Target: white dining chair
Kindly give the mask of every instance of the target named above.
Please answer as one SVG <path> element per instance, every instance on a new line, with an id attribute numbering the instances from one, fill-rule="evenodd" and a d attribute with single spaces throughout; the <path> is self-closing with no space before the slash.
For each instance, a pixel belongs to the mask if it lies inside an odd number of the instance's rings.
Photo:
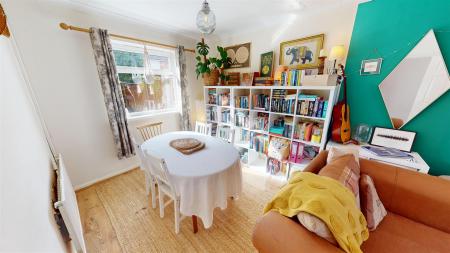
<path id="1" fill-rule="evenodd" d="M 141 145 L 137 144 L 133 137 L 133 141 L 136 151 L 136 152 L 140 161 L 140 166 L 141 170 L 143 170 L 145 177 L 145 186 L 146 194 L 147 196 L 151 194 L 152 208 L 156 208 L 156 190 L 157 192 L 156 185 L 157 183 L 155 178 L 151 173 L 150 167 L 149 166 L 145 159 L 144 154 L 141 148 Z"/>
<path id="2" fill-rule="evenodd" d="M 157 157 L 147 153 L 148 160 L 150 163 L 150 167 L 152 171 L 152 174 L 155 178 L 158 186 L 159 198 L 160 217 L 163 218 L 164 216 L 164 208 L 172 202 L 174 203 L 175 228 L 175 232 L 178 234 L 180 230 L 180 224 L 182 220 L 186 216 L 182 216 L 180 212 L 180 196 L 178 195 L 170 176 L 167 167 L 165 160 Z M 165 203 L 163 198 L 166 196 L 170 197 L 169 201 Z"/>
<path id="3" fill-rule="evenodd" d="M 210 123 L 208 123 L 196 121 L 195 126 L 195 132 L 196 132 L 211 136 L 212 132 L 212 124 Z"/>
<path id="4" fill-rule="evenodd" d="M 218 127 L 217 125 L 216 136 L 217 137 L 227 141 L 232 144 L 234 143 L 235 131 L 235 129 L 228 126 L 219 125 Z"/>
<path id="5" fill-rule="evenodd" d="M 137 128 L 138 132 L 140 133 L 143 140 L 144 141 L 145 141 L 158 135 L 161 135 L 162 133 L 162 122 L 156 122 L 158 123 L 145 124 L 147 125 L 139 126 Z"/>

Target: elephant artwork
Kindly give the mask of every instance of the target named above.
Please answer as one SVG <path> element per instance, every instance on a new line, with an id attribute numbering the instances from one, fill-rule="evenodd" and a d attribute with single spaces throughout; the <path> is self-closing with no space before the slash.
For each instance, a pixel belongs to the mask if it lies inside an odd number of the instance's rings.
<path id="1" fill-rule="evenodd" d="M 313 53 L 308 47 L 304 46 L 300 46 L 298 47 L 291 47 L 286 51 L 286 55 L 292 55 L 292 58 L 289 64 L 289 65 L 293 65 L 295 63 L 299 63 L 303 64 L 312 62 L 313 58 Z"/>

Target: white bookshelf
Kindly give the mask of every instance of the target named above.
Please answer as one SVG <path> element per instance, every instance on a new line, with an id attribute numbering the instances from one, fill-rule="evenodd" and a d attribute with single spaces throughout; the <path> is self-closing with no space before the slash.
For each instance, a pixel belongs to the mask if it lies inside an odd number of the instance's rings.
<path id="1" fill-rule="evenodd" d="M 239 149 L 247 150 L 247 163 L 250 168 L 266 171 L 267 161 L 267 155 L 258 152 L 250 148 L 249 141 L 245 142 L 239 142 L 239 136 L 241 129 L 265 135 L 269 139 L 274 137 L 281 138 L 301 143 L 304 145 L 317 147 L 321 151 L 325 149 L 332 115 L 332 110 L 338 98 L 340 86 L 336 86 L 204 86 L 204 95 L 205 111 L 209 108 L 217 110 L 217 117 L 215 121 L 207 120 L 208 122 L 220 125 L 226 125 L 235 129 L 236 133 L 235 141 L 234 145 Z M 263 113 L 268 115 L 269 124 L 268 129 L 277 117 L 292 117 L 293 122 L 293 126 L 289 137 L 282 137 L 271 134 L 267 128 L 266 131 L 251 129 L 258 113 Z M 296 114 L 300 94 L 311 95 L 316 95 L 322 97 L 328 101 L 325 117 L 314 117 L 299 115 Z M 308 121 L 317 122 L 323 126 L 323 129 L 320 143 L 314 143 L 295 139 L 294 136 L 295 125 L 301 121 Z M 291 95 L 295 94 L 294 110 L 293 114 L 275 112 L 271 111 L 272 107 L 272 98 L 274 90 L 287 90 L 286 92 Z M 229 106 L 225 106 L 209 103 L 209 90 L 215 90 L 217 95 L 224 93 L 229 93 Z M 264 94 L 269 96 L 269 110 L 267 111 L 263 108 L 257 108 L 253 105 L 252 96 L 259 94 Z M 309 160 L 303 160 L 301 164 L 298 164 L 287 161 L 288 170 L 286 175 L 278 176 L 274 176 L 282 179 L 287 179 L 292 170 L 301 170 L 308 164 Z M 242 127 L 236 126 L 235 116 L 238 111 L 242 111 L 249 114 L 249 123 L 248 127 Z M 235 108 L 235 96 L 249 96 L 248 108 Z M 230 122 L 222 122 L 222 114 L 225 110 L 230 110 Z"/>

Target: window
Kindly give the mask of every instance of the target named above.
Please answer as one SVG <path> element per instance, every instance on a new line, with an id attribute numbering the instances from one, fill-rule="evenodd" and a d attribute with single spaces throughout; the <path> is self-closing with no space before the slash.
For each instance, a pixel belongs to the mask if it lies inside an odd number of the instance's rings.
<path id="1" fill-rule="evenodd" d="M 168 49 L 150 46 L 146 46 L 147 54 L 145 54 L 145 50 L 143 45 L 120 41 L 112 40 L 113 51 L 121 87 L 126 107 L 128 117 L 133 117 L 164 112 L 180 111 L 181 105 L 181 99 L 179 82 L 178 77 L 178 70 L 175 63 L 175 51 Z M 148 57 L 148 64 L 145 64 L 145 57 Z"/>

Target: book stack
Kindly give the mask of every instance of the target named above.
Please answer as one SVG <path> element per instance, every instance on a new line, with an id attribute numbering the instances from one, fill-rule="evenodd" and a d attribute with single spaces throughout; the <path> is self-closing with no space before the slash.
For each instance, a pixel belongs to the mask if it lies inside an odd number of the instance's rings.
<path id="1" fill-rule="evenodd" d="M 282 74 L 281 75 L 281 79 L 275 83 L 275 85 L 280 86 L 300 86 L 301 84 L 301 78 L 304 72 L 301 70 L 295 69 L 291 69 L 280 73 Z"/>
<path id="2" fill-rule="evenodd" d="M 239 86 L 240 84 L 240 73 L 238 72 L 231 72 L 227 73 L 227 74 L 229 78 L 230 79 L 226 81 L 227 86 Z"/>
<path id="3" fill-rule="evenodd" d="M 223 94 L 219 94 L 217 98 L 218 98 L 217 104 L 221 106 L 229 106 L 230 104 L 230 97 L 229 93 L 221 93 Z"/>
<path id="4" fill-rule="evenodd" d="M 206 110 L 206 117 L 207 121 L 217 121 L 217 108 L 213 107 L 208 107 Z"/>
<path id="5" fill-rule="evenodd" d="M 253 96 L 253 109 L 269 111 L 270 99 L 269 95 L 261 94 L 256 94 L 254 95 Z"/>
<path id="6" fill-rule="evenodd" d="M 287 95 L 286 92 L 288 91 L 284 90 L 275 89 L 272 94 L 272 98 L 271 111 L 274 112 L 284 113 L 293 114 L 295 109 L 295 101 L 296 95 L 294 94 Z"/>
<path id="7" fill-rule="evenodd" d="M 208 91 L 208 104 L 213 104 L 215 105 L 217 101 L 216 100 L 217 98 L 216 89 L 211 89 L 209 90 Z"/>
<path id="8" fill-rule="evenodd" d="M 231 114 L 229 109 L 225 110 L 223 110 L 221 114 L 221 122 L 226 123 L 230 123 L 231 119 Z"/>
<path id="9" fill-rule="evenodd" d="M 298 142 L 293 141 L 291 145 L 291 148 L 289 160 L 290 162 L 300 164 L 303 159 L 303 155 L 304 145 Z"/>
<path id="10" fill-rule="evenodd" d="M 287 164 L 277 160 L 273 158 L 269 158 L 268 160 L 267 169 L 267 173 L 271 174 L 272 175 L 277 175 L 286 176 L 287 172 Z"/>
<path id="11" fill-rule="evenodd" d="M 248 109 L 249 107 L 248 100 L 249 102 L 249 97 L 247 96 L 235 96 L 235 107 L 238 108 L 243 108 Z"/>
<path id="12" fill-rule="evenodd" d="M 249 121 L 248 112 L 238 111 L 235 114 L 235 125 L 238 127 L 243 127 L 248 128 L 249 126 Z"/>
<path id="13" fill-rule="evenodd" d="M 236 141 L 239 143 L 245 143 L 249 142 L 250 138 L 250 131 L 246 130 L 247 129 L 243 129 L 239 132 L 241 133 L 237 135 L 237 137 Z"/>
<path id="14" fill-rule="evenodd" d="M 255 86 L 271 86 L 275 83 L 274 82 L 273 78 L 269 77 L 255 77 L 254 80 Z"/>
<path id="15" fill-rule="evenodd" d="M 312 117 L 325 118 L 327 113 L 328 101 L 325 100 L 321 97 L 314 95 L 309 95 L 299 94 L 298 102 L 297 107 L 297 115 L 307 116 Z"/>
<path id="16" fill-rule="evenodd" d="M 254 132 L 250 132 L 250 148 L 253 149 L 258 152 L 267 154 L 267 152 L 269 141 L 268 137 L 265 135 L 259 134 Z"/>
<path id="17" fill-rule="evenodd" d="M 254 118 L 253 122 L 252 129 L 256 130 L 267 131 L 268 127 L 268 122 L 269 118 L 268 114 L 263 113 L 259 113 L 258 112 L 257 117 Z"/>
<path id="18" fill-rule="evenodd" d="M 323 125 L 318 123 L 312 122 L 300 122 L 295 126 L 294 131 L 294 138 L 298 140 L 301 140 L 318 144 L 320 144 L 323 130 Z"/>
<path id="19" fill-rule="evenodd" d="M 275 120 L 274 121 L 272 126 L 270 127 L 269 132 L 273 135 L 277 136 L 281 136 L 289 138 L 291 138 L 293 126 L 293 121 L 292 117 L 285 117 L 287 118 L 282 117 Z"/>

